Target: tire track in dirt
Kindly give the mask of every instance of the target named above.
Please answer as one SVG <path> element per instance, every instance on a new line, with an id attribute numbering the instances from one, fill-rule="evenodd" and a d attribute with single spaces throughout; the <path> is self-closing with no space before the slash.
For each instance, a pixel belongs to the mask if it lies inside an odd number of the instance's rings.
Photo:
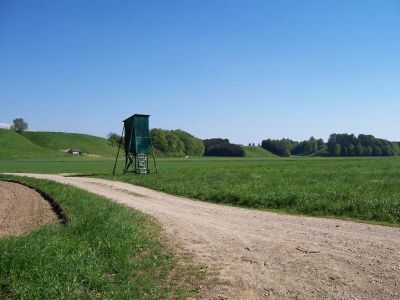
<path id="1" fill-rule="evenodd" d="M 183 198 L 124 183 L 92 178 L 37 174 L 14 174 L 46 179 L 72 185 L 103 196 L 132 207 L 155 217 L 160 221 L 173 244 L 182 251 L 193 253 L 195 261 L 217 271 L 217 285 L 211 289 L 203 291 L 203 297 L 217 299 L 227 298 L 234 299 L 400 299 L 400 228 L 381 226 L 331 219 L 296 216 L 225 206 Z"/>

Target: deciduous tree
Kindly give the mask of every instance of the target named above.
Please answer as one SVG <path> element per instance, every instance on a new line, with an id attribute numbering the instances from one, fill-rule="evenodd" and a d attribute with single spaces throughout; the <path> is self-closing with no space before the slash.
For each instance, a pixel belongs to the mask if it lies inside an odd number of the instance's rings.
<path id="1" fill-rule="evenodd" d="M 13 124 L 10 129 L 15 131 L 19 133 L 20 133 L 28 129 L 28 125 L 24 120 L 23 118 L 17 118 L 13 120 Z"/>

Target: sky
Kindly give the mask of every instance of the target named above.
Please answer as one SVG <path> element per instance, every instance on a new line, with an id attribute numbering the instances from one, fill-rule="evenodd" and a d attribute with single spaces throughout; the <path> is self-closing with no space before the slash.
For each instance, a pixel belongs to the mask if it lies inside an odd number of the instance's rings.
<path id="1" fill-rule="evenodd" d="M 185 130 L 200 138 L 224 137 L 235 143 L 258 143 L 267 138 L 287 138 L 302 140 L 313 136 L 327 140 L 331 133 L 365 133 L 391 140 L 400 141 L 400 0 L 306 1 L 229 0 L 133 1 L 40 0 L 36 1 L 0 0 L 0 123 L 11 123 L 14 118 L 21 117 L 28 122 L 30 130 L 76 132 L 105 136 L 110 131 L 120 133 L 123 119 L 135 113 L 150 114 L 150 127 Z"/>

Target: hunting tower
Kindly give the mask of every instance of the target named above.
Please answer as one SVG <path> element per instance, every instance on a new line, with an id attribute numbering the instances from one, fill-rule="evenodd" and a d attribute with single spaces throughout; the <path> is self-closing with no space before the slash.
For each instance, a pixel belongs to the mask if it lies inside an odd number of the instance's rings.
<path id="1" fill-rule="evenodd" d="M 121 137 L 121 141 L 118 150 L 113 172 L 114 174 L 119 152 L 123 140 L 125 155 L 125 166 L 123 171 L 124 173 L 133 172 L 139 174 L 146 174 L 150 172 L 149 167 L 149 161 L 148 163 L 151 148 L 156 173 L 157 173 L 157 169 L 155 161 L 154 152 L 151 146 L 152 146 L 149 128 L 149 115 L 141 114 L 134 114 L 123 121 L 124 124 Z"/>

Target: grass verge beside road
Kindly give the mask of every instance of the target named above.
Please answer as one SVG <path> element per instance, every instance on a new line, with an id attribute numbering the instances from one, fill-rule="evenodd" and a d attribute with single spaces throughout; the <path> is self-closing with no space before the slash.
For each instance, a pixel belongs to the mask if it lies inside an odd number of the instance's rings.
<path id="1" fill-rule="evenodd" d="M 159 173 L 144 176 L 122 175 L 123 163 L 121 159 L 117 167 L 118 176 L 112 176 L 114 159 L 100 159 L 78 158 L 43 160 L 0 160 L 0 172 L 66 173 L 77 173 L 87 176 L 94 176 L 127 182 L 174 194 L 212 202 L 291 213 L 358 220 L 400 226 L 400 157 L 331 158 L 304 157 L 280 158 L 234 158 L 192 157 L 188 159 L 178 158 L 163 158 L 157 160 Z"/>
<path id="2" fill-rule="evenodd" d="M 186 298 L 196 293 L 196 283 L 202 275 L 195 268 L 179 262 L 160 237 L 160 229 L 155 222 L 137 211 L 112 202 L 104 198 L 73 187 L 43 180 L 0 175 L 0 180 L 14 180 L 34 187 L 54 199 L 69 217 L 66 224 L 51 224 L 22 236 L 0 239 L 0 298 L 47 299 L 73 298 L 87 299 L 91 298 L 112 299 L 145 299 Z"/>
<path id="3" fill-rule="evenodd" d="M 238 160 L 192 161 L 172 162 L 161 164 L 159 174 L 151 174 L 147 176 L 127 176 L 121 175 L 115 176 L 107 175 L 102 177 L 140 185 L 165 192 L 212 202 L 255 208 L 274 210 L 290 213 L 351 219 L 395 225 L 400 225 L 400 158 L 300 158 L 256 160 L 246 159 Z"/>

